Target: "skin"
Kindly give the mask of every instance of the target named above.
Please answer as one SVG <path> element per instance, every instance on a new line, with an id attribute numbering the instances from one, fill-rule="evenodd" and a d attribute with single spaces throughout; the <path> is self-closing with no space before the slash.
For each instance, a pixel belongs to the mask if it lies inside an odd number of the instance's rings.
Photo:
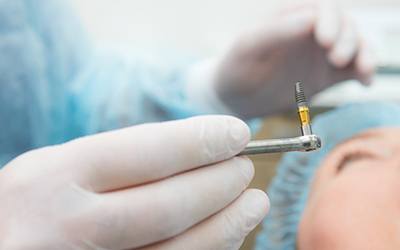
<path id="1" fill-rule="evenodd" d="M 336 147 L 325 159 L 314 178 L 308 202 L 299 225 L 298 250 L 321 250 L 386 249 L 400 249 L 400 223 L 398 219 L 400 214 L 400 197 L 398 193 L 400 186 L 400 141 L 400 128 L 381 128 L 370 130 L 361 134 Z"/>

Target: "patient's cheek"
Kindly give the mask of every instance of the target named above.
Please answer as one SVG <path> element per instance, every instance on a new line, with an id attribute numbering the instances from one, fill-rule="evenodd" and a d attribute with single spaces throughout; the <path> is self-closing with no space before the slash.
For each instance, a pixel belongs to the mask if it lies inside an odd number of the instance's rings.
<path id="1" fill-rule="evenodd" d="M 299 226 L 298 241 L 298 249 L 303 250 L 340 250 L 367 249 L 400 249 L 400 243 L 398 235 L 400 235 L 400 212 L 399 200 L 395 198 L 397 195 L 398 186 L 392 177 L 397 175 L 393 172 L 379 171 L 367 171 L 364 167 L 362 173 L 356 173 L 351 171 L 327 184 L 318 187 L 318 190 L 311 196 L 305 209 Z"/>
<path id="2" fill-rule="evenodd" d="M 338 244 L 338 240 L 342 233 L 342 229 L 340 221 L 335 211 L 335 210 L 331 204 L 338 204 L 333 200 L 327 204 L 322 203 L 312 204 L 308 204 L 308 206 L 304 212 L 299 226 L 298 241 L 298 250 L 313 250 L 340 249 Z"/>

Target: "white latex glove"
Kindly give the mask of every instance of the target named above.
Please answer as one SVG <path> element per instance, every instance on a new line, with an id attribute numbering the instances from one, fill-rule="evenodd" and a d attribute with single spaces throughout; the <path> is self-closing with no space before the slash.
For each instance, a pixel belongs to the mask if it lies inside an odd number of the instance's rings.
<path id="1" fill-rule="evenodd" d="M 65 144 L 32 151 L 22 155 L 11 162 L 0 172 L 0 249 L 14 250 L 99 249 L 173 249 L 238 249 L 246 235 L 262 220 L 268 209 L 268 199 L 263 191 L 246 189 L 254 174 L 253 164 L 245 157 L 232 157 L 243 149 L 250 137 L 248 127 L 240 120 L 226 116 L 206 116 L 171 122 L 138 126 L 74 140 Z"/>
<path id="2" fill-rule="evenodd" d="M 286 109 L 293 105 L 294 85 L 297 81 L 303 82 L 306 93 L 309 96 L 318 92 L 337 82 L 349 79 L 357 79 L 366 84 L 370 82 L 375 67 L 373 56 L 357 32 L 351 19 L 342 12 L 331 0 L 319 0 L 289 8 L 273 18 L 263 29 L 242 37 L 228 54 L 216 64 L 212 81 L 218 95 L 222 101 L 230 110 L 244 118 L 249 118 L 267 115 Z"/>

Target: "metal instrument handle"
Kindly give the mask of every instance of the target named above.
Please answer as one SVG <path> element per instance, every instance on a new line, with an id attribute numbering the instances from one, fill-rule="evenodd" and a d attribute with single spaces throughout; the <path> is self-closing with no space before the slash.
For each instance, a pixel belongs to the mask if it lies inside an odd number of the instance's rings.
<path id="1" fill-rule="evenodd" d="M 250 155 L 268 153 L 275 153 L 295 151 L 301 151 L 301 152 L 317 150 L 321 147 L 321 141 L 319 137 L 315 135 L 307 135 L 298 137 L 290 138 L 274 139 L 264 140 L 259 140 L 251 141 L 246 147 L 239 155 Z"/>

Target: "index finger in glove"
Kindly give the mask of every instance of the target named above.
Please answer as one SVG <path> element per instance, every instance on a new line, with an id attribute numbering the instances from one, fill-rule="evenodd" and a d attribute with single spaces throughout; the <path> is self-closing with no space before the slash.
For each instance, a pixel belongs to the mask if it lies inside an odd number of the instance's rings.
<path id="1" fill-rule="evenodd" d="M 206 165 L 228 159 L 239 153 L 249 141 L 250 137 L 249 129 L 246 124 L 237 118 L 226 116 L 202 116 L 183 120 L 137 126 L 79 139 L 68 143 L 62 147 L 66 152 L 70 166 L 69 171 L 74 171 L 79 184 L 94 191 L 103 192 L 132 186 L 160 179 Z"/>

